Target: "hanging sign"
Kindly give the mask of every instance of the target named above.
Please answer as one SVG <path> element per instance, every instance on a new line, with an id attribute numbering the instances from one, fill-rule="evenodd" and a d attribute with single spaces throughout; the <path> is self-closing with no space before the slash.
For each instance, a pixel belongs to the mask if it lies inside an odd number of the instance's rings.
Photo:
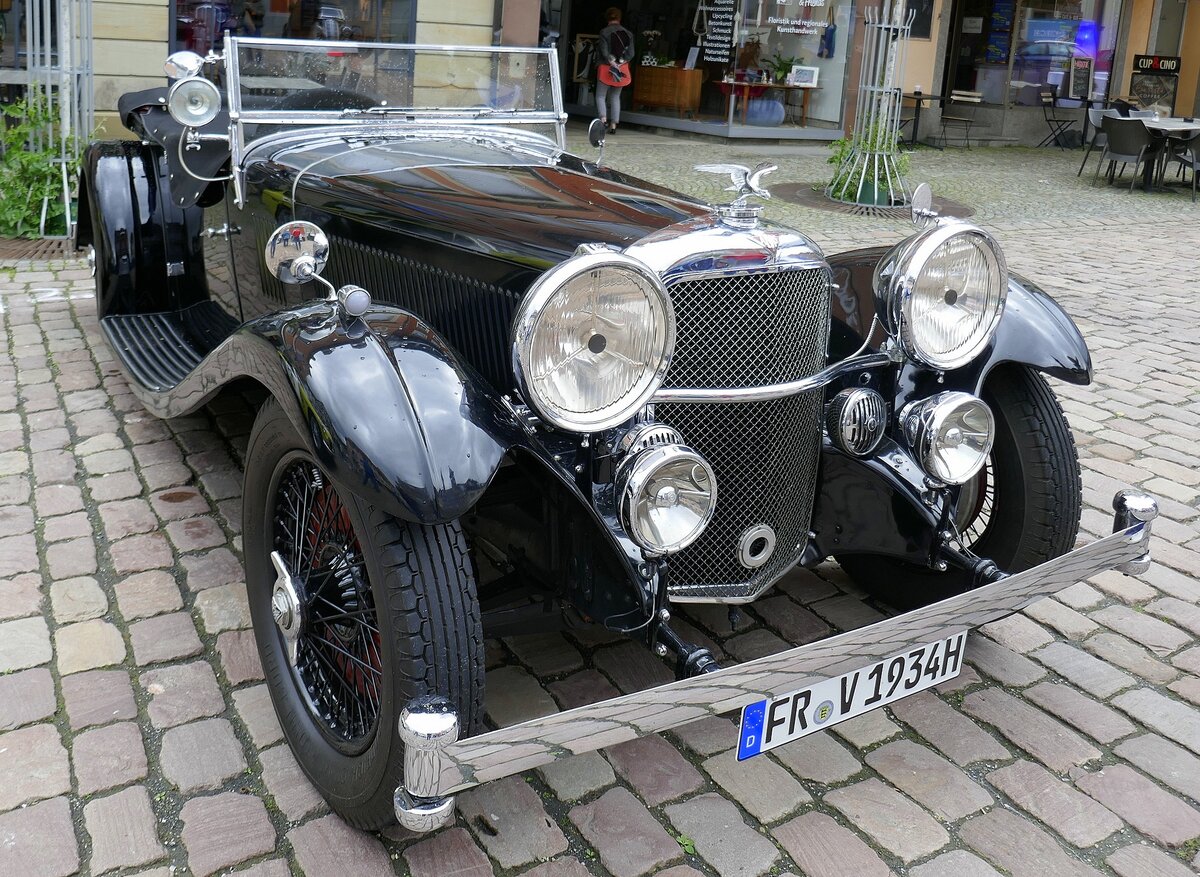
<path id="1" fill-rule="evenodd" d="M 962 20 L 962 32 L 966 34 L 981 34 L 983 27 L 983 16 L 965 16 Z"/>
<path id="2" fill-rule="evenodd" d="M 1092 78 L 1092 59 L 1084 57 L 1076 57 L 1071 59 L 1070 74 L 1068 89 L 1068 96 L 1072 99 L 1088 99 Z"/>
<path id="3" fill-rule="evenodd" d="M 1135 55 L 1133 68 L 1136 73 L 1152 73 L 1160 75 L 1178 75 L 1180 71 L 1181 58 L 1177 56 L 1147 55 Z"/>

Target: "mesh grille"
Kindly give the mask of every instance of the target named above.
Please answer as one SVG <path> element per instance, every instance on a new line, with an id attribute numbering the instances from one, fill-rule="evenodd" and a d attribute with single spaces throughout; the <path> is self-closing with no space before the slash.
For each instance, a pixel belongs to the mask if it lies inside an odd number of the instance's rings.
<path id="1" fill-rule="evenodd" d="M 715 517 L 699 540 L 673 558 L 668 589 L 675 599 L 734 599 L 754 597 L 796 563 L 807 537 L 815 489 L 823 393 L 819 391 L 763 402 L 705 405 L 677 403 L 656 405 L 656 419 L 678 429 L 687 444 L 702 454 L 714 468 L 719 489 Z M 677 351 L 664 385 L 670 387 L 734 388 L 779 383 L 813 375 L 825 365 L 829 326 L 829 275 L 825 268 L 684 281 L 670 287 L 677 315 Z M 772 557 L 758 569 L 747 569 L 738 559 L 738 542 L 744 531 L 761 523 L 775 529 L 778 543 Z"/>

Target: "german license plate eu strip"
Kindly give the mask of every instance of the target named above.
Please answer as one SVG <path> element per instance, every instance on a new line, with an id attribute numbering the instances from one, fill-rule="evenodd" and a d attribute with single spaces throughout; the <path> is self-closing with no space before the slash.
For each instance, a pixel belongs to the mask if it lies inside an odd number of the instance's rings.
<path id="1" fill-rule="evenodd" d="M 966 636 L 965 630 L 948 638 L 886 658 L 871 665 L 787 694 L 749 704 L 743 709 L 737 759 L 744 760 L 822 729 L 953 678 L 960 673 Z"/>

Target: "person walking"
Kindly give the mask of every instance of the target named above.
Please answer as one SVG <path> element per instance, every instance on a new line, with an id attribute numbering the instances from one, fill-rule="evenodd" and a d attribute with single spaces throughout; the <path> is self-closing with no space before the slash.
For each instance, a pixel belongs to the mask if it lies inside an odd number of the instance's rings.
<path id="1" fill-rule="evenodd" d="M 598 48 L 600 59 L 597 76 L 596 104 L 599 117 L 610 133 L 615 133 L 620 119 L 621 92 L 631 81 L 630 62 L 634 56 L 634 38 L 632 32 L 621 25 L 622 10 L 611 6 L 606 12 L 607 25 L 599 33 Z"/>

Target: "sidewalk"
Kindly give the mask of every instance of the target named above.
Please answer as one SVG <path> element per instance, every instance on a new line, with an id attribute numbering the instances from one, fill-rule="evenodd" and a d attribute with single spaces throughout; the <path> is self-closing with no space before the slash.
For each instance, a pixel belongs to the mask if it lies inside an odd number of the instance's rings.
<path id="1" fill-rule="evenodd" d="M 456 825 L 428 838 L 359 833 L 334 818 L 300 773 L 275 721 L 254 648 L 240 563 L 240 465 L 253 415 L 247 403 L 228 398 L 192 417 L 160 422 L 137 404 L 98 333 L 90 278 L 79 262 L 17 263 L 0 268 L 0 875 L 134 874 L 360 875 L 720 875 L 807 874 L 816 877 L 1030 875 L 1194 876 L 1200 865 L 1200 357 L 1196 342 L 1197 217 L 1188 198 L 1090 188 L 1076 177 L 1080 152 L 978 149 L 914 155 L 912 178 L 932 180 L 937 193 L 980 208 L 977 218 L 998 235 L 1011 265 L 1053 293 L 1079 321 L 1096 360 L 1096 382 L 1084 388 L 1055 384 L 1076 434 L 1084 467 L 1084 531 L 1089 539 L 1110 532 L 1112 494 L 1135 484 L 1160 498 L 1152 568 L 1141 580 L 1105 573 L 972 636 L 962 678 L 739 765 L 734 759 L 735 724 L 716 718 L 485 786 L 460 796 Z M 597 632 L 506 639 L 489 648 L 488 714 L 499 725 L 670 679 L 669 669 L 640 646 Z M 793 576 L 746 611 L 735 631 L 721 608 L 693 608 L 680 629 L 728 660 L 743 660 L 870 622 L 880 615 L 831 563 Z M 689 170 L 699 161 L 779 161 L 769 184 L 822 180 L 823 157 L 622 132 L 606 148 L 606 164 L 716 200 L 725 180 Z M 852 243 L 894 242 L 909 225 L 815 210 L 772 200 L 767 215 L 808 230 L 829 252 Z"/>

